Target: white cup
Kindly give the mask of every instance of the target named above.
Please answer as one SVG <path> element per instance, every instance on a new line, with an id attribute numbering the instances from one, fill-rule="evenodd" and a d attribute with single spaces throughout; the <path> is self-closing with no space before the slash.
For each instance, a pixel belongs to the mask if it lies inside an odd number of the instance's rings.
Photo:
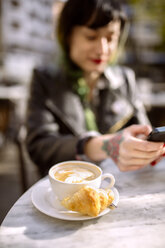
<path id="1" fill-rule="evenodd" d="M 62 162 L 57 164 L 53 166 L 49 169 L 49 178 L 52 190 L 55 196 L 61 201 L 66 197 L 72 195 L 86 185 L 91 186 L 96 188 L 100 188 L 102 182 L 105 178 L 109 178 L 110 182 L 106 188 L 110 188 L 114 186 L 115 182 L 115 179 L 113 175 L 109 173 L 103 174 L 101 168 L 94 164 L 89 162 L 81 161 L 65 161 L 67 162 Z M 69 167 L 67 166 L 72 166 L 73 168 L 78 167 L 84 169 L 90 170 L 95 176 L 95 178 L 90 180 L 84 180 L 81 182 L 75 182 L 77 183 L 61 181 L 56 178 L 55 177 L 55 173 L 59 170 L 65 169 Z"/>

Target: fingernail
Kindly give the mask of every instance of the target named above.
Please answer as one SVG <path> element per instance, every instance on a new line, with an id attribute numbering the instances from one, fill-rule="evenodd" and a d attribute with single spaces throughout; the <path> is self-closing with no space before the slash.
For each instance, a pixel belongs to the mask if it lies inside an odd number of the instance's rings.
<path id="1" fill-rule="evenodd" d="M 164 148 L 165 146 L 165 142 L 163 146 Z"/>
<path id="2" fill-rule="evenodd" d="M 164 154 L 161 156 L 165 156 L 165 152 Z"/>
<path id="3" fill-rule="evenodd" d="M 155 166 L 156 164 L 156 162 L 154 160 L 152 163 L 151 161 L 151 166 Z"/>

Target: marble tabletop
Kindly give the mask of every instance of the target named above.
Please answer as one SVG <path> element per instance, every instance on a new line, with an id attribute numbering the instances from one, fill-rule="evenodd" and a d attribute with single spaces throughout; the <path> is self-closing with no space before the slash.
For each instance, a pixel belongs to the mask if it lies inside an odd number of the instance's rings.
<path id="1" fill-rule="evenodd" d="M 73 221 L 62 220 L 48 216 L 36 209 L 32 203 L 31 198 L 31 193 L 37 185 L 37 183 L 21 196 L 8 213 L 0 228 L 0 248 L 10 247 L 15 248 L 31 248 L 35 247 L 43 248 L 47 247 L 76 248 L 92 247 L 93 248 L 105 248 L 109 247 L 116 248 L 165 248 L 165 189 L 165 160 L 163 160 L 157 165 L 153 167 L 149 166 L 141 170 L 133 172 L 120 172 L 110 160 L 106 160 L 101 166 L 104 172 L 109 172 L 113 173 L 116 179 L 116 186 L 120 195 L 120 200 L 117 209 L 114 210 L 101 217 L 89 220 Z M 37 182 L 40 183 L 49 179 L 47 177 Z"/>

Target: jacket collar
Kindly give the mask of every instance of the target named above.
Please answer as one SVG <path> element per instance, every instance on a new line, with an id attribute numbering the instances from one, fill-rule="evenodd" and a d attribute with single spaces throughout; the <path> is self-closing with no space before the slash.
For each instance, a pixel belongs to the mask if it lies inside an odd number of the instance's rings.
<path id="1" fill-rule="evenodd" d="M 117 89 L 124 84 L 124 81 L 122 77 L 121 76 L 121 68 L 120 68 L 117 66 L 108 66 L 105 70 L 103 74 L 106 79 L 108 80 L 110 88 L 115 89 Z"/>

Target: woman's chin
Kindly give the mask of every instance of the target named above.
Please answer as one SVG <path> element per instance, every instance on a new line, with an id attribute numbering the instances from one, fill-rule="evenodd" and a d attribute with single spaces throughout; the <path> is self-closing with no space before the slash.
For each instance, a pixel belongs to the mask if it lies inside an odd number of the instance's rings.
<path id="1" fill-rule="evenodd" d="M 105 64 L 104 66 L 102 65 L 97 66 L 99 65 L 95 66 L 90 66 L 86 68 L 83 69 L 84 71 L 90 73 L 95 72 L 102 73 L 104 70 L 106 66 Z"/>

